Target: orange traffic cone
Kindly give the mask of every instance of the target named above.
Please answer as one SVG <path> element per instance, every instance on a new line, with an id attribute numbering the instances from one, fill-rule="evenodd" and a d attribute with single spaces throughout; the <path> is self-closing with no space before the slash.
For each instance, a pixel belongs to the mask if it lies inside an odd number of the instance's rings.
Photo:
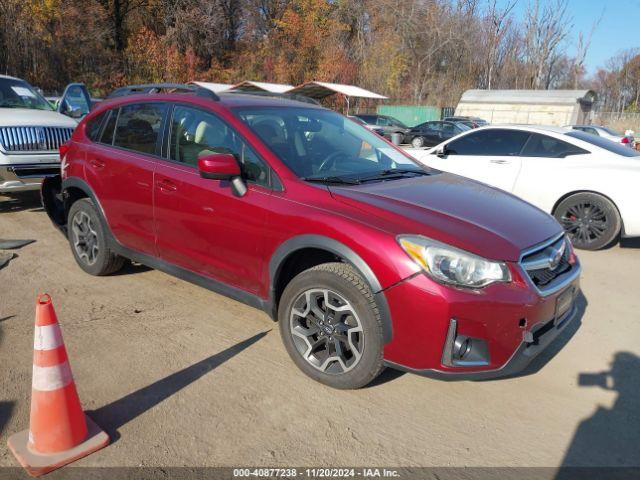
<path id="1" fill-rule="evenodd" d="M 12 435 L 8 440 L 8 446 L 23 467 L 33 476 L 39 476 L 61 467 L 108 445 L 109 437 L 83 412 L 72 375 L 60 329 L 50 296 L 46 294 L 38 296 L 36 307 L 30 429 Z"/>

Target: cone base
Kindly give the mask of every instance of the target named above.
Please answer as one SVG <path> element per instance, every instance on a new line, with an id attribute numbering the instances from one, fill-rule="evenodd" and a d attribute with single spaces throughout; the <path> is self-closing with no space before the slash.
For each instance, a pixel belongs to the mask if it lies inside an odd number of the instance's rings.
<path id="1" fill-rule="evenodd" d="M 34 452 L 27 447 L 28 442 L 29 430 L 25 430 L 10 436 L 7 443 L 9 448 L 19 462 L 25 469 L 29 475 L 37 477 L 52 471 L 90 454 L 108 445 L 109 441 L 108 435 L 87 416 L 85 415 L 88 431 L 87 439 L 77 446 L 68 450 L 51 454 L 43 454 Z"/>

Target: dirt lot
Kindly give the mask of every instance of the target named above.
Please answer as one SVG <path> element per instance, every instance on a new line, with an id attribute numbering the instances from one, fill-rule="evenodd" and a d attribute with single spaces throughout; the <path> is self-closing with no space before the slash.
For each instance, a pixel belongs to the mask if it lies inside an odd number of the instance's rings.
<path id="1" fill-rule="evenodd" d="M 388 370 L 376 385 L 357 391 L 335 391 L 307 379 L 290 361 L 280 341 L 276 325 L 263 313 L 157 271 L 131 266 L 124 273 L 100 279 L 86 275 L 76 266 L 64 237 L 52 226 L 33 195 L 14 200 L 0 198 L 0 238 L 35 238 L 37 242 L 16 251 L 19 256 L 0 272 L 0 466 L 17 465 L 6 447 L 7 435 L 28 427 L 35 294 L 46 290 L 53 296 L 84 408 L 115 438 L 111 446 L 78 462 L 83 466 L 335 466 L 358 465 L 414 466 L 479 466 L 640 465 L 640 286 L 640 250 L 635 245 L 582 255 L 583 316 L 545 357 L 520 378 L 483 382 L 443 382 Z M 590 379 L 578 380 L 582 373 L 612 372 L 603 386 L 585 385 Z"/>

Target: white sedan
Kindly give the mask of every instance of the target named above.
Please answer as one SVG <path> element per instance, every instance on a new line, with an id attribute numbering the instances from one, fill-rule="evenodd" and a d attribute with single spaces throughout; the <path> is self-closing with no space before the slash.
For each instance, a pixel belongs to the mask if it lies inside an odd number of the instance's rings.
<path id="1" fill-rule="evenodd" d="M 525 126 L 487 126 L 465 132 L 430 149 L 406 149 L 409 154 L 428 166 L 474 179 L 510 192 L 552 214 L 564 227 L 576 248 L 596 250 L 614 243 L 620 236 L 629 237 L 640 236 L 640 152 L 603 138 L 582 131 L 551 127 Z"/>

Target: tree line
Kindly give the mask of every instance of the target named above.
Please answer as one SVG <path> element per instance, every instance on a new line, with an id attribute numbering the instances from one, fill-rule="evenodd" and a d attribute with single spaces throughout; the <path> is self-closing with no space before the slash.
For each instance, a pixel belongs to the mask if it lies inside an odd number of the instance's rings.
<path id="1" fill-rule="evenodd" d="M 600 12 L 595 12 L 592 30 L 574 33 L 567 0 L 511 0 L 506 2 L 494 0 L 0 0 L 0 72 L 23 78 L 47 91 L 60 91 L 69 81 L 84 81 L 98 96 L 124 84 L 197 80 L 233 83 L 248 79 L 296 85 L 311 80 L 353 84 L 384 94 L 400 104 L 456 105 L 462 92 L 470 88 L 515 89 L 595 88 L 602 99 L 602 108 L 618 111 L 637 110 L 640 93 L 640 54 L 634 50 L 616 53 L 605 67 L 589 78 L 585 73 L 585 60 Z M 517 2 L 527 2 L 520 19 L 513 13 Z"/>

